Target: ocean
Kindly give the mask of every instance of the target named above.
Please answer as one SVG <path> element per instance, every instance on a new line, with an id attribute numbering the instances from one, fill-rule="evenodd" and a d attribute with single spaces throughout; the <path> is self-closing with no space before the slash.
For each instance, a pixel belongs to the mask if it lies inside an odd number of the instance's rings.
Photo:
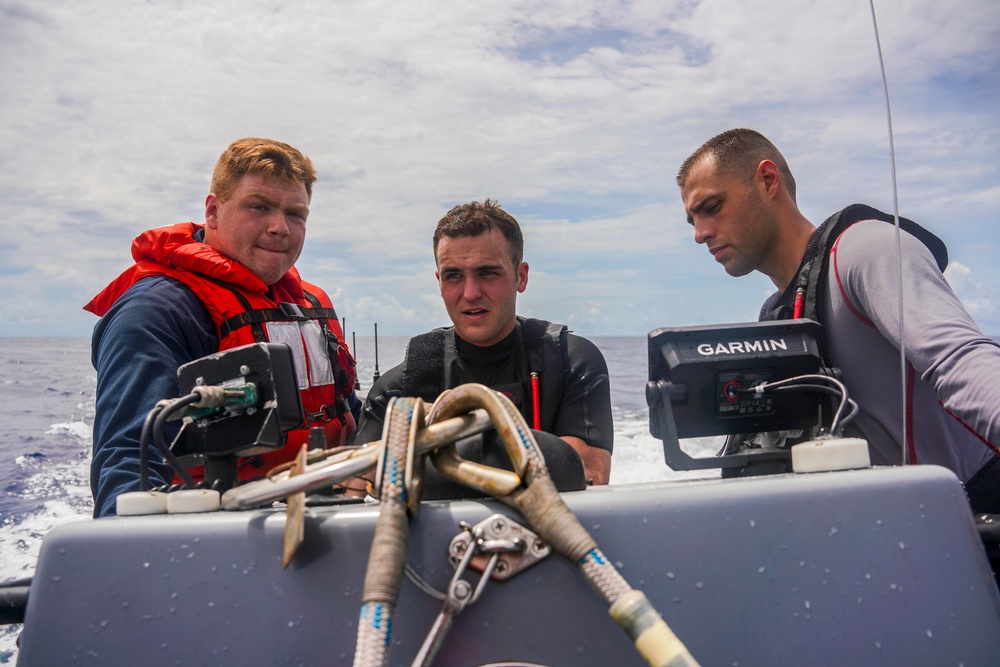
<path id="1" fill-rule="evenodd" d="M 7 427 L 0 454 L 0 583 L 32 575 L 44 535 L 54 526 L 73 521 L 91 520 L 93 505 L 88 483 L 97 375 L 90 362 L 90 338 L 3 338 L 0 352 L 0 418 Z M 607 359 L 611 381 L 615 436 L 611 484 L 622 484 L 718 475 L 717 471 L 674 472 L 665 466 L 661 443 L 650 435 L 644 391 L 647 377 L 646 337 L 592 337 Z M 355 348 L 363 393 L 370 387 L 376 363 L 374 337 L 357 337 Z M 403 360 L 407 337 L 379 337 L 378 368 L 382 373 Z M 15 643 L 20 625 L 0 626 L 0 664 L 15 664 L 17 652 Z M 694 454 L 707 455 L 714 452 L 720 439 L 702 438 L 687 445 Z"/>

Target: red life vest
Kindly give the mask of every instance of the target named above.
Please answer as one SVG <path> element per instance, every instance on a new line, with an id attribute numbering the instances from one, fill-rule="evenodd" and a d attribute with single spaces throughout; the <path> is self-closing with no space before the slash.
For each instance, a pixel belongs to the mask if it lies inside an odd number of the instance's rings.
<path id="1" fill-rule="evenodd" d="M 93 298 L 84 309 L 101 316 L 136 282 L 149 276 L 167 276 L 181 282 L 194 292 L 205 306 L 217 330 L 220 351 L 256 342 L 279 342 L 289 344 L 293 353 L 307 427 L 290 432 L 284 448 L 239 461 L 240 480 L 261 476 L 270 468 L 293 459 L 302 443 L 309 441 L 309 427 L 320 426 L 325 430 L 327 447 L 345 445 L 357 427 L 346 402 L 354 390 L 356 374 L 355 362 L 349 351 L 331 301 L 323 290 L 302 280 L 294 266 L 270 288 L 244 265 L 221 254 L 214 248 L 194 239 L 194 234 L 203 226 L 189 222 L 146 231 L 132 243 L 132 255 L 136 262 Z M 199 467 L 190 471 L 197 481 L 203 477 L 203 470 Z"/>

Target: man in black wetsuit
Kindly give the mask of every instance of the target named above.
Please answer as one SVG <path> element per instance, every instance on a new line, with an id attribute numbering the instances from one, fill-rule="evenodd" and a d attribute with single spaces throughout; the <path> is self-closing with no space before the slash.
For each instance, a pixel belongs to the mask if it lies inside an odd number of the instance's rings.
<path id="1" fill-rule="evenodd" d="M 410 340 L 404 362 L 381 376 L 368 393 L 355 442 L 360 444 L 380 439 L 386 407 L 392 396 L 417 396 L 431 402 L 445 389 L 471 382 L 482 383 L 510 397 L 533 428 L 559 436 L 581 456 L 588 484 L 608 484 L 613 440 L 608 370 L 602 354 L 592 342 L 568 332 L 565 326 L 515 316 L 516 295 L 527 288 L 529 265 L 523 261 L 523 238 L 517 221 L 492 200 L 456 206 L 439 221 L 433 240 L 439 287 L 453 327 L 434 330 Z M 534 408 L 536 397 L 539 405 L 537 417 Z"/>

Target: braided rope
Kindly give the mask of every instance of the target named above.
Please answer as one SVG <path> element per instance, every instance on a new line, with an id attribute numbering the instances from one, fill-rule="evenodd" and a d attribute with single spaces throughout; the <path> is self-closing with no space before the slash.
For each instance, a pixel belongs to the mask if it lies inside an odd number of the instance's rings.
<path id="1" fill-rule="evenodd" d="M 381 667 L 387 664 L 391 638 L 392 620 L 399 594 L 409 547 L 409 529 L 406 502 L 405 474 L 408 451 L 413 445 L 414 422 L 420 423 L 423 419 L 423 400 L 410 398 L 396 398 L 389 404 L 383 434 L 384 452 L 379 464 L 378 486 L 381 508 L 374 535 L 365 578 L 363 601 L 360 613 L 354 667 Z"/>
<path id="2" fill-rule="evenodd" d="M 627 582 L 599 549 L 595 548 L 587 553 L 578 563 L 580 570 L 593 587 L 609 605 L 613 604 L 626 593 L 632 590 Z"/>
<path id="3" fill-rule="evenodd" d="M 563 501 L 550 477 L 542 455 L 522 415 L 506 397 L 481 385 L 465 385 L 443 393 L 432 407 L 428 419 L 430 423 L 457 415 L 460 410 L 486 409 L 517 470 L 519 458 L 523 458 L 522 485 L 509 494 L 501 495 L 494 493 L 499 500 L 519 511 L 541 538 L 551 545 L 553 549 L 577 565 L 582 575 L 606 603 L 613 618 L 632 638 L 638 651 L 654 667 L 696 667 L 697 663 L 640 591 L 634 591 L 610 561 L 606 559 L 589 533 Z M 470 481 L 443 468 L 441 471 L 460 484 Z"/>

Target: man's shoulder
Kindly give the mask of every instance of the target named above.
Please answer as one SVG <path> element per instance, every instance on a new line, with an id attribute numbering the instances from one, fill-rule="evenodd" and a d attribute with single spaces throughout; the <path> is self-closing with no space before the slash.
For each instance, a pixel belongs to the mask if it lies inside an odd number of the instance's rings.
<path id="1" fill-rule="evenodd" d="M 454 325 L 447 327 L 438 327 L 417 335 L 411 337 L 407 345 L 408 349 L 415 344 L 432 344 L 444 340 L 448 333 L 454 331 Z"/>
<path id="2" fill-rule="evenodd" d="M 569 328 L 566 325 L 539 318 L 526 317 L 518 315 L 516 319 L 522 328 L 536 329 L 542 331 L 548 330 L 557 331 Z"/>
<path id="3" fill-rule="evenodd" d="M 571 331 L 566 325 L 540 319 L 518 317 L 529 347 L 536 343 L 548 340 L 562 349 L 562 356 L 564 363 L 568 361 L 570 370 L 578 364 L 600 363 L 601 367 L 605 365 L 603 355 L 597 345 L 588 339 Z"/>
<path id="4" fill-rule="evenodd" d="M 556 347 L 561 346 L 569 330 L 566 325 L 536 318 L 525 318 L 518 315 L 517 319 L 520 329 L 520 335 L 526 349 L 530 350 L 539 348 L 540 346 L 544 348 L 546 343 Z"/>
<path id="5" fill-rule="evenodd" d="M 565 339 L 567 347 L 573 346 L 571 347 L 582 349 L 598 349 L 597 345 L 589 339 L 572 331 L 567 329 L 565 336 Z"/>
<path id="6" fill-rule="evenodd" d="M 579 365 L 596 366 L 606 371 L 607 366 L 603 354 L 598 346 L 594 342 L 587 338 L 571 332 L 567 332 L 565 336 L 566 357 L 567 357 L 572 368 Z"/>
<path id="7" fill-rule="evenodd" d="M 123 385 L 122 395 L 149 391 L 153 387 L 167 391 L 162 397 L 177 394 L 176 373 L 180 365 L 218 351 L 219 344 L 217 334 L 205 307 L 187 288 L 167 278 L 157 276 L 145 279 L 132 286 L 96 324 L 92 337 L 93 362 L 99 377 L 99 394 L 108 386 Z"/>
<path id="8" fill-rule="evenodd" d="M 404 362 L 397 367 L 399 369 L 400 383 L 404 380 L 403 375 L 404 369 L 410 368 L 419 369 L 421 374 L 431 373 L 436 374 L 439 368 L 443 368 L 445 343 L 449 335 L 455 329 L 452 327 L 436 328 L 436 329 L 411 337 L 407 344 Z"/>
<path id="9" fill-rule="evenodd" d="M 150 276 L 140 280 L 126 290 L 99 322 L 94 331 L 95 340 L 112 341 L 116 339 L 127 340 L 159 340 L 165 335 L 179 336 L 188 339 L 197 338 L 201 344 L 218 347 L 216 330 L 205 305 L 197 295 L 181 282 L 166 276 Z"/>
<path id="10" fill-rule="evenodd" d="M 199 308 L 203 311 L 204 305 L 200 297 L 186 285 L 171 277 L 160 275 L 143 277 L 128 288 L 116 302 L 109 312 L 125 310 L 142 310 L 175 312 Z"/>
<path id="11" fill-rule="evenodd" d="M 849 238 L 853 239 L 858 238 L 880 240 L 886 240 L 894 238 L 895 232 L 894 226 L 883 221 L 875 219 L 863 219 L 855 222 L 846 227 L 838 236 L 837 242 Z"/>
<path id="12" fill-rule="evenodd" d="M 840 269 L 853 265 L 882 264 L 886 258 L 886 253 L 895 253 L 896 241 L 896 231 L 894 225 L 875 219 L 864 219 L 852 224 L 840 233 L 834 243 L 832 249 L 835 253 L 837 264 Z M 902 230 L 899 236 L 900 246 L 906 255 L 925 255 L 929 261 L 936 261 L 932 250 L 920 239 L 906 230 Z"/>
<path id="13" fill-rule="evenodd" d="M 857 253 L 863 256 L 883 253 L 889 244 L 894 248 L 896 244 L 896 219 L 890 215 L 869 207 L 856 205 L 844 211 L 856 210 L 854 219 L 844 219 L 840 224 L 846 225 L 839 233 L 833 244 L 838 249 Z M 900 243 L 905 252 L 919 252 L 932 258 L 940 270 L 944 270 L 948 263 L 948 252 L 945 243 L 932 232 L 910 219 L 900 216 L 898 220 L 901 231 L 899 235 Z"/>

